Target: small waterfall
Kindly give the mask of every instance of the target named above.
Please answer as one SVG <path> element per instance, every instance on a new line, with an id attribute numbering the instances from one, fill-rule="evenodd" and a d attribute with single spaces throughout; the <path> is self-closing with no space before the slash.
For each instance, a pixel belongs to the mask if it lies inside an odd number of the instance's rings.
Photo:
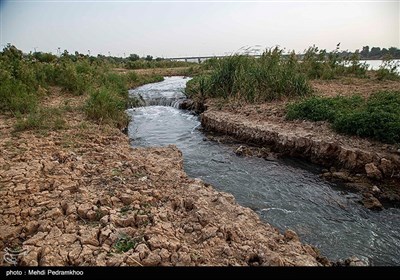
<path id="1" fill-rule="evenodd" d="M 178 76 L 174 77 L 165 77 L 164 81 L 162 82 L 150 84 L 145 85 L 136 89 L 130 90 L 129 91 L 130 96 L 136 101 L 131 103 L 135 105 L 131 107 L 160 106 L 166 106 L 173 107 L 178 109 L 182 109 L 182 104 L 187 100 L 184 91 L 186 83 L 189 79 L 183 77 Z"/>
<path id="2" fill-rule="evenodd" d="M 146 106 L 168 106 L 173 107 L 178 109 L 181 108 L 181 103 L 186 99 L 184 98 L 173 98 L 161 97 L 157 97 L 159 98 L 144 99 L 145 104 L 143 105 Z"/>

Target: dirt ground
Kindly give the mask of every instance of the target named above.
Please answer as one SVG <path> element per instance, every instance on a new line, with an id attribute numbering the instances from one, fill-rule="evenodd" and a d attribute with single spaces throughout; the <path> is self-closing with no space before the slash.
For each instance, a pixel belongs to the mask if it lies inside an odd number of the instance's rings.
<path id="1" fill-rule="evenodd" d="M 100 126 L 87 121 L 79 108 L 83 103 L 83 97 L 70 96 L 53 88 L 49 96 L 44 100 L 45 105 L 51 107 L 68 104 L 69 110 L 65 111 L 66 128 L 54 131 L 36 131 L 14 132 L 14 125 L 16 120 L 9 116 L 0 115 L 0 257 L 4 265 L 11 265 L 3 260 L 5 248 L 20 252 L 17 264 L 30 266 L 79 265 L 107 266 L 212 265 L 220 266 L 237 265 L 262 265 L 309 266 L 330 265 L 329 261 L 320 255 L 310 246 L 301 243 L 295 232 L 289 230 L 282 234 L 268 224 L 262 222 L 252 210 L 238 205 L 232 195 L 216 191 L 200 180 L 187 177 L 183 170 L 181 152 L 174 146 L 159 148 L 131 148 L 127 136 L 117 129 L 106 126 Z"/>
<path id="2" fill-rule="evenodd" d="M 358 94 L 364 97 L 368 97 L 373 93 L 380 91 L 400 91 L 400 81 L 392 81 L 388 80 L 384 81 L 380 81 L 372 78 L 368 79 L 356 78 L 353 77 L 349 78 L 344 78 L 333 80 L 315 80 L 311 81 L 312 87 L 317 95 L 326 96 L 335 96 L 342 95 L 346 96 L 354 94 Z"/>

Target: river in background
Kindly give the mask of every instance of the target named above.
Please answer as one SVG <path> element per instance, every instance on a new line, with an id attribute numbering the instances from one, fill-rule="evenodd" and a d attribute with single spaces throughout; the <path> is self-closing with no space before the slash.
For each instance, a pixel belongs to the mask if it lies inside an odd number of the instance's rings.
<path id="1" fill-rule="evenodd" d="M 364 62 L 369 66 L 368 69 L 369 70 L 378 70 L 383 63 L 383 60 L 360 60 L 361 63 L 365 63 Z M 395 59 L 391 61 L 393 61 L 399 65 L 400 67 L 400 59 Z M 187 61 L 196 63 L 199 61 L 196 59 L 190 59 Z M 400 74 L 400 68 L 399 68 L 397 70 Z M 204 61 L 206 60 L 202 60 L 202 62 Z"/>
<path id="2" fill-rule="evenodd" d="M 215 189 L 233 194 L 239 204 L 249 207 L 259 214 L 262 219 L 283 231 L 290 228 L 295 230 L 303 241 L 319 248 L 322 254 L 333 260 L 356 256 L 373 265 L 400 265 L 400 209 L 391 208 L 378 212 L 371 211 L 359 204 L 360 196 L 319 178 L 319 167 L 294 159 L 270 161 L 253 157 L 238 157 L 230 147 L 205 139 L 205 135 L 199 129 L 201 125 L 198 117 L 190 112 L 178 109 L 178 105 L 184 98 L 183 90 L 189 78 L 177 77 L 168 77 L 163 82 L 146 85 L 130 91 L 130 95 L 141 96 L 149 106 L 127 110 L 131 118 L 128 133 L 132 145 L 144 147 L 174 144 L 182 151 L 184 159 L 184 169 L 189 176 L 200 178 L 204 181 L 213 185 Z M 159 104 L 173 106 L 155 106 Z"/>
<path id="3" fill-rule="evenodd" d="M 364 62 L 369 66 L 368 70 L 378 70 L 383 63 L 383 60 L 360 60 L 361 63 L 365 63 Z M 391 60 L 395 63 L 400 66 L 400 59 L 394 59 L 396 60 Z M 397 71 L 400 73 L 400 69 L 398 67 Z"/>

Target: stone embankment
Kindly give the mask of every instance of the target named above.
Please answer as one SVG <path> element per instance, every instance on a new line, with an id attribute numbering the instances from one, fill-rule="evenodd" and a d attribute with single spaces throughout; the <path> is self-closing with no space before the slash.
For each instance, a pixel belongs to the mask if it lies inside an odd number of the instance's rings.
<path id="1" fill-rule="evenodd" d="M 48 132 L 29 132 L 13 133 L 14 119 L 0 117 L 0 257 L 3 261 L 4 249 L 23 250 L 18 260 L 19 265 L 36 266 L 53 266 L 80 265 L 103 266 L 216 265 L 261 265 L 308 266 L 329 265 L 329 261 L 321 256 L 310 246 L 301 243 L 295 233 L 289 230 L 282 234 L 268 224 L 262 222 L 253 210 L 238 205 L 232 195 L 216 191 L 210 186 L 197 179 L 188 178 L 182 167 L 182 153 L 174 146 L 159 148 L 131 148 L 127 137 L 118 130 L 85 122 L 79 114 L 68 113 L 68 129 Z"/>

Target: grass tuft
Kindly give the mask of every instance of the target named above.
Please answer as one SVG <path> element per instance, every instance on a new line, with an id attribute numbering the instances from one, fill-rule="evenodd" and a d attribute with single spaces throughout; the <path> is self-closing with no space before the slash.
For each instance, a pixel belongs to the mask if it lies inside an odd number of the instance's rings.
<path id="1" fill-rule="evenodd" d="M 88 118 L 97 122 L 101 124 L 108 124 L 121 128 L 125 128 L 128 122 L 128 118 L 125 112 L 126 104 L 126 100 L 113 91 L 105 87 L 100 88 L 92 91 L 85 105 L 85 112 Z"/>
<path id="2" fill-rule="evenodd" d="M 63 111 L 57 108 L 47 108 L 39 107 L 34 111 L 32 111 L 25 115 L 17 115 L 17 121 L 15 127 L 15 131 L 34 130 L 55 130 L 62 129 L 66 128 L 66 122 L 63 117 Z"/>
<path id="3" fill-rule="evenodd" d="M 133 238 L 129 236 L 125 235 L 121 235 L 116 241 L 113 246 L 114 250 L 115 248 L 116 253 L 123 253 L 129 251 L 130 249 L 134 249 L 137 245 L 144 242 L 144 238 L 142 237 L 137 237 Z"/>

